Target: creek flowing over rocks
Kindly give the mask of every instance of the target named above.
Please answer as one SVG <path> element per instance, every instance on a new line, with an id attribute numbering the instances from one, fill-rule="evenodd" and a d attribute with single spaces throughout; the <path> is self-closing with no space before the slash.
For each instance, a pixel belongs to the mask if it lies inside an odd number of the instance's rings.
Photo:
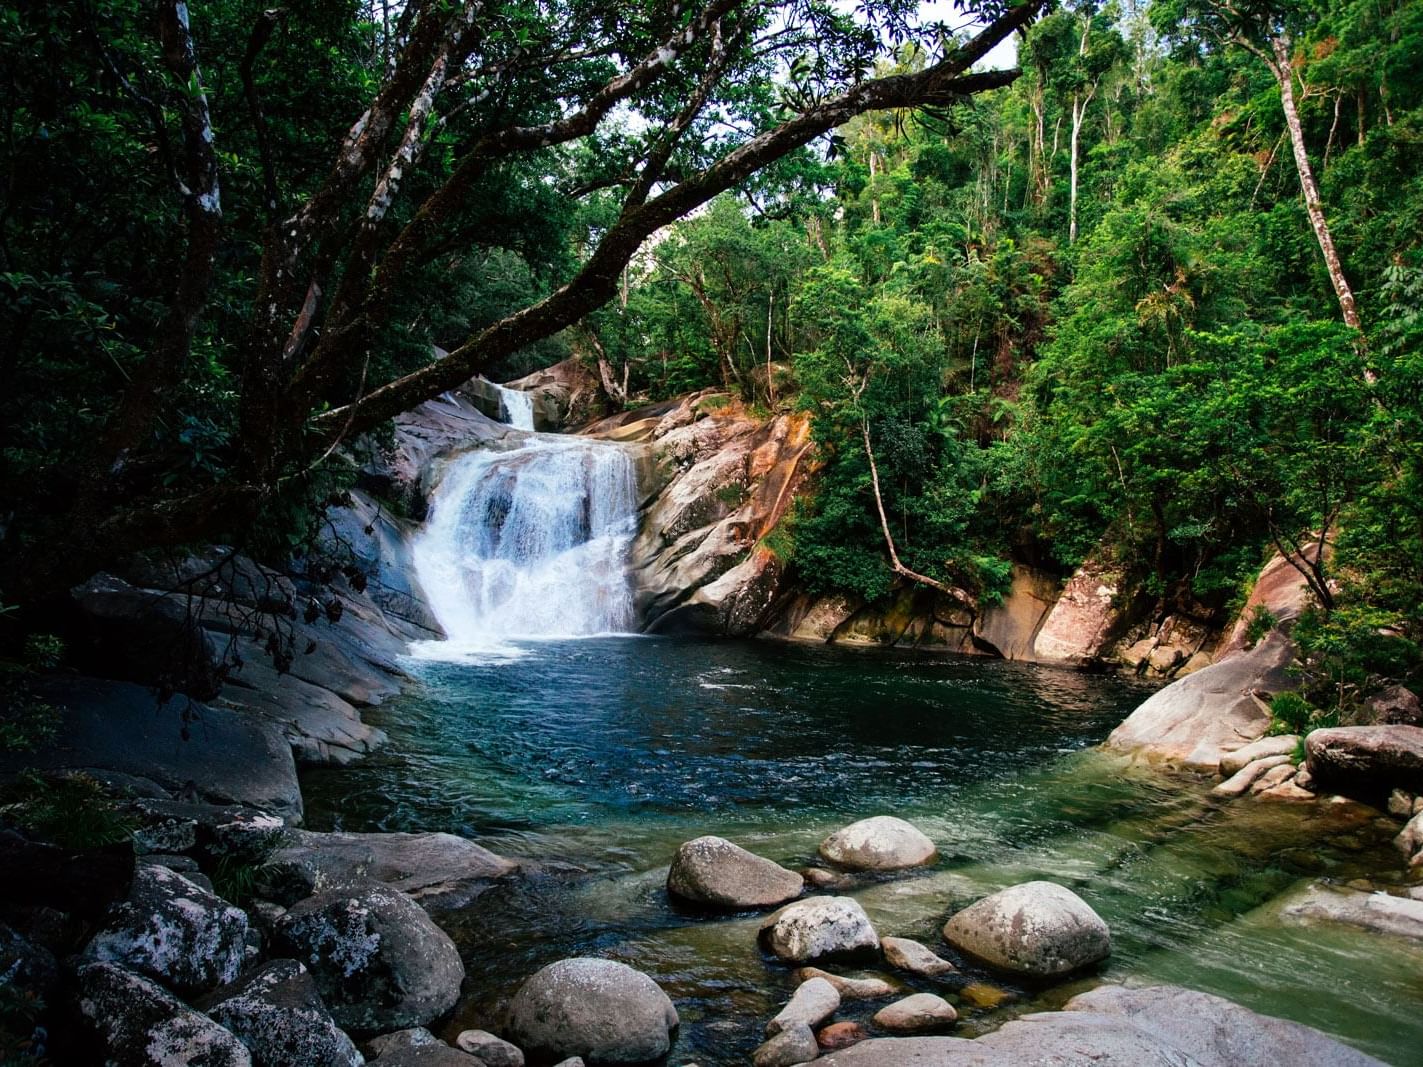
<path id="1" fill-rule="evenodd" d="M 1248 602 L 1278 623 L 1261 637 L 1188 604 L 1149 616 L 1105 558 L 1062 578 L 1019 563 L 1003 602 L 975 609 L 933 590 L 903 586 L 877 605 L 807 594 L 781 556 L 780 525 L 814 484 L 818 458 L 803 414 L 755 417 L 726 394 L 705 392 L 589 423 L 588 375 L 570 363 L 504 386 L 479 379 L 398 419 L 393 444 L 353 446 L 357 485 L 328 511 L 324 546 L 279 570 L 219 546 L 180 559 L 140 560 L 75 588 L 64 619 L 86 674 L 50 677 L 40 691 L 63 710 L 61 740 L 0 771 L 87 775 L 111 793 L 132 844 L 75 852 L 0 833 L 0 852 L 29 874 L 9 881 L 0 908 L 0 982 L 53 1002 L 74 1030 L 53 1035 L 58 1053 L 123 1064 L 508 1066 L 623 1063 L 925 1065 L 1402 1064 L 1423 1042 L 1415 998 L 1423 954 L 1423 737 L 1411 692 L 1391 694 L 1373 726 L 1269 737 L 1269 698 L 1292 685 L 1290 629 L 1304 602 L 1297 571 L 1278 558 L 1265 565 Z"/>

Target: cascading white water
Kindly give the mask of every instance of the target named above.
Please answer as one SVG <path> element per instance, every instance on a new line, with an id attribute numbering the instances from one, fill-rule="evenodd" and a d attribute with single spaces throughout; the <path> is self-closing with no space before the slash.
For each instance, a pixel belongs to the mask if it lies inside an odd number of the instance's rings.
<path id="1" fill-rule="evenodd" d="M 422 643 L 414 653 L 442 657 L 495 650 L 508 638 L 568 637 L 630 631 L 634 624 L 633 597 L 625 558 L 636 529 L 637 492 L 634 466 L 627 449 L 611 443 L 538 434 L 513 451 L 471 453 L 453 462 L 435 494 L 432 515 L 413 544 L 413 563 L 429 603 L 447 635 L 447 641 Z"/>
<path id="2" fill-rule="evenodd" d="M 531 431 L 535 430 L 533 397 L 530 392 L 508 388 L 492 382 L 501 400 L 501 418 L 516 429 Z"/>

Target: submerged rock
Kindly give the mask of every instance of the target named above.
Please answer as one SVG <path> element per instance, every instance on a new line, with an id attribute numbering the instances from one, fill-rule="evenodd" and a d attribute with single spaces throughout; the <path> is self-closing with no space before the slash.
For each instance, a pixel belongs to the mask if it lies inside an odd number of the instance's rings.
<path id="1" fill-rule="evenodd" d="M 933 841 L 907 821 L 891 816 L 879 816 L 858 821 L 831 834 L 819 845 L 819 853 L 825 859 L 842 867 L 859 870 L 893 870 L 924 865 L 933 862 L 938 853 Z"/>
<path id="2" fill-rule="evenodd" d="M 841 1005 L 841 996 L 833 984 L 826 979 L 815 976 L 799 986 L 783 1009 L 767 1024 L 766 1035 L 773 1036 L 794 1026 L 804 1025 L 813 1029 L 830 1017 Z"/>
<path id="3" fill-rule="evenodd" d="M 952 963 L 943 959 L 921 943 L 908 938 L 884 937 L 880 940 L 886 961 L 892 966 L 922 977 L 935 977 L 956 972 L 957 968 Z"/>
<path id="4" fill-rule="evenodd" d="M 1010 972 L 1040 977 L 1051 977 L 1066 974 L 1106 958 L 1111 950 L 1110 933 L 1105 923 L 1087 903 L 1067 888 L 1047 881 L 1032 881 L 1001 890 L 954 914 L 942 931 L 947 942 L 993 966 Z"/>
<path id="5" fill-rule="evenodd" d="M 273 939 L 277 947 L 306 964 L 332 1016 L 344 1028 L 366 1033 L 422 1025 L 449 1011 L 457 1001 L 465 970 L 453 943 L 408 896 L 383 885 L 368 883 L 319 894 L 295 905 L 277 921 Z"/>
<path id="6" fill-rule="evenodd" d="M 103 1062 L 133 1067 L 173 1067 L 182 1063 L 207 1067 L 252 1067 L 252 1058 L 246 1047 L 229 1030 L 187 1006 L 157 984 L 125 968 L 105 961 L 81 966 L 77 974 L 77 1006 L 81 1017 L 103 1047 Z"/>
<path id="7" fill-rule="evenodd" d="M 651 978 L 620 962 L 590 958 L 571 958 L 548 965 L 531 976 L 516 993 L 509 1008 L 508 1030 L 512 1039 L 529 1054 L 551 1060 L 576 1054 L 596 1063 L 640 1063 L 665 1055 L 671 1044 L 670 1034 L 680 1023 L 671 999 Z"/>
<path id="8" fill-rule="evenodd" d="M 235 985 L 220 992 L 204 1006 L 209 1016 L 235 1034 L 252 1053 L 258 1067 L 358 1067 L 365 1061 L 349 1037 L 339 1029 L 325 1007 L 310 974 L 298 961 L 277 959 Z"/>
<path id="9" fill-rule="evenodd" d="M 1416 866 L 1423 865 L 1423 812 L 1419 812 L 1411 818 L 1402 831 L 1395 837 L 1394 842 L 1396 848 L 1403 853 L 1410 866 Z"/>
<path id="10" fill-rule="evenodd" d="M 1135 989 L 1106 985 L 1071 999 L 1063 1011 L 1034 1013 L 1010 1022 L 986 1036 L 971 1040 L 952 1037 L 881 1038 L 863 1042 L 819 1060 L 826 1067 L 1023 1067 L 1040 1064 L 1067 1067 L 1305 1067 L 1384 1067 L 1380 1062 L 1304 1025 L 1257 1014 L 1220 997 L 1169 986 Z"/>
<path id="11" fill-rule="evenodd" d="M 799 896 L 805 886 L 801 876 L 720 837 L 704 836 L 685 843 L 679 847 L 668 874 L 667 887 L 669 893 L 683 900 L 710 907 L 729 909 L 773 907 Z"/>
<path id="12" fill-rule="evenodd" d="M 844 956 L 879 951 L 879 938 L 859 902 L 847 897 L 816 897 L 792 903 L 767 918 L 759 930 L 760 939 L 780 960 L 802 963 L 829 956 Z"/>
<path id="13" fill-rule="evenodd" d="M 244 913 L 178 873 L 157 864 L 139 866 L 127 899 L 113 906 L 100 929 L 83 952 L 87 960 L 116 963 L 161 982 L 182 995 L 196 995 L 235 979 L 245 957 L 248 920 Z"/>
<path id="14" fill-rule="evenodd" d="M 1313 884 L 1288 898 L 1281 907 L 1280 916 L 1283 921 L 1298 924 L 1324 922 L 1345 924 L 1378 933 L 1407 938 L 1423 943 L 1423 901 L 1377 892 L 1369 892 L 1350 888 Z"/>
<path id="15" fill-rule="evenodd" d="M 958 1021 L 958 1015 L 953 1006 L 939 996 L 927 993 L 918 993 L 904 998 L 885 1007 L 874 1015 L 874 1022 L 883 1029 L 901 1033 L 913 1032 L 950 1027 Z"/>
<path id="16" fill-rule="evenodd" d="M 1334 791 L 1366 801 L 1383 800 L 1394 788 L 1423 793 L 1423 727 L 1398 725 L 1327 728 L 1313 731 L 1306 738 L 1307 764 L 1310 773 L 1321 789 Z"/>

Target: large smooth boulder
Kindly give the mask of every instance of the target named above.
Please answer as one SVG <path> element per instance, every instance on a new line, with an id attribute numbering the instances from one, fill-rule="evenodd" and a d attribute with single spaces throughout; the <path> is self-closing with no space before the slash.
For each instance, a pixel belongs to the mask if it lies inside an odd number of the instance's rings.
<path id="1" fill-rule="evenodd" d="M 832 833 L 821 842 L 818 852 L 823 858 L 841 867 L 857 870 L 893 870 L 930 864 L 937 856 L 937 850 L 932 840 L 907 821 L 891 816 L 877 816 L 858 821 Z"/>
<path id="2" fill-rule="evenodd" d="M 863 909 L 855 899 L 845 897 L 815 897 L 791 903 L 767 918 L 759 930 L 760 941 L 779 959 L 790 962 L 803 963 L 826 957 L 859 955 L 879 951 L 879 938 Z"/>
<path id="3" fill-rule="evenodd" d="M 1177 680 L 1154 694 L 1113 731 L 1106 742 L 1107 747 L 1137 754 L 1150 761 L 1176 765 L 1193 770 L 1215 772 L 1224 756 L 1263 736 L 1270 723 L 1267 695 L 1295 688 L 1296 683 L 1286 670 L 1294 656 L 1294 647 L 1288 637 L 1276 630 L 1247 652 L 1240 652 Z"/>
<path id="4" fill-rule="evenodd" d="M 277 960 L 266 965 L 234 985 L 218 992 L 203 1005 L 209 1017 L 236 1035 L 252 1054 L 257 1067 L 358 1067 L 365 1062 L 355 1045 L 330 1016 L 307 969 L 295 960 Z"/>
<path id="5" fill-rule="evenodd" d="M 824 1067 L 1164 1067 L 1384 1067 L 1378 1061 L 1306 1026 L 1255 1013 L 1223 998 L 1171 986 L 1136 989 L 1103 986 L 1069 1000 L 1063 1011 L 1033 1013 L 1011 1021 L 992 1033 L 974 1040 L 950 1037 L 885 1038 L 866 1041 L 816 1061 Z"/>
<path id="6" fill-rule="evenodd" d="M 1106 924 L 1086 902 L 1067 888 L 1047 881 L 1032 881 L 1001 890 L 956 913 L 944 927 L 943 936 L 947 942 L 988 964 L 1013 973 L 1039 977 L 1052 977 L 1069 973 L 1105 959 L 1111 952 L 1111 937 Z"/>
<path id="7" fill-rule="evenodd" d="M 290 746 L 278 727 L 225 708 L 197 703 L 180 696 L 160 705 L 152 689 L 129 683 L 79 677 L 55 677 L 37 687 L 39 697 L 62 710 L 59 728 L 53 740 L 33 751 L 0 754 L 0 773 L 14 773 L 23 769 L 54 770 L 83 769 L 147 779 L 173 791 L 193 789 L 204 798 L 221 803 L 244 804 L 300 822 L 302 802 Z"/>
<path id="8" fill-rule="evenodd" d="M 1318 788 L 1370 801 L 1383 800 L 1394 788 L 1414 793 L 1423 792 L 1423 727 L 1400 725 L 1379 725 L 1329 728 L 1312 731 L 1306 738 L 1306 765 Z"/>
<path id="9" fill-rule="evenodd" d="M 371 882 L 325 892 L 296 904 L 276 922 L 273 940 L 277 949 L 306 964 L 333 1018 L 344 1028 L 365 1034 L 423 1025 L 451 1010 L 458 998 L 465 970 L 453 943 L 412 899 L 396 890 Z"/>
<path id="10" fill-rule="evenodd" d="M 734 909 L 773 907 L 799 896 L 805 887 L 802 876 L 720 837 L 704 836 L 685 843 L 679 847 L 668 874 L 667 887 L 669 893 L 685 901 L 713 908 Z"/>
<path id="11" fill-rule="evenodd" d="M 244 961 L 248 923 L 246 914 L 171 869 L 156 865 L 139 866 L 127 899 L 113 906 L 83 954 L 87 960 L 115 963 L 159 981 L 182 995 L 196 995 L 235 979 Z"/>
<path id="12" fill-rule="evenodd" d="M 76 977 L 77 1007 L 86 1027 L 97 1039 L 103 1050 L 101 1062 L 130 1067 L 175 1067 L 188 1064 L 203 1067 L 252 1067 L 252 1056 L 236 1036 L 206 1016 L 190 1008 L 154 982 L 115 964 L 100 962 L 80 966 Z"/>
<path id="13" fill-rule="evenodd" d="M 554 1060 L 578 1055 L 590 1063 L 641 1063 L 664 1056 L 671 1046 L 671 1032 L 680 1022 L 669 996 L 649 977 L 620 962 L 591 958 L 571 958 L 547 965 L 525 981 L 510 1003 L 507 1028 L 511 1039 L 529 1055 Z"/>
<path id="14" fill-rule="evenodd" d="M 288 905 L 313 894 L 367 880 L 381 882 L 410 896 L 430 912 L 462 907 L 493 885 L 495 881 L 518 869 L 516 864 L 466 839 L 447 833 L 327 833 L 292 831 L 283 847 L 270 856 L 261 873 L 262 889 L 271 899 Z"/>
<path id="15" fill-rule="evenodd" d="M 985 646 L 1009 660 L 1032 660 L 1034 656 L 1034 641 L 1058 598 L 1058 581 L 1050 575 L 1020 564 L 1014 564 L 1009 591 L 1001 600 L 989 606 L 973 621 L 973 634 L 977 647 Z"/>

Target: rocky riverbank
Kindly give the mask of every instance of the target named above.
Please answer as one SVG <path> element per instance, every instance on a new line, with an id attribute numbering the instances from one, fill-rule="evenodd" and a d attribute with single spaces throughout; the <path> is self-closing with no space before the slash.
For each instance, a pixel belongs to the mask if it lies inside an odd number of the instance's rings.
<path id="1" fill-rule="evenodd" d="M 56 742 L 0 762 L 0 771 L 84 776 L 112 795 L 110 813 L 133 844 L 110 850 L 45 846 L 8 833 L 0 847 L 16 866 L 0 912 L 3 973 L 44 1004 L 50 1054 L 131 1064 L 439 1064 L 496 1067 L 563 1061 L 638 1062 L 666 1054 L 679 1021 L 676 1000 L 626 964 L 575 957 L 520 976 L 508 1013 L 455 1032 L 446 1021 L 460 1000 L 466 964 L 440 923 L 523 872 L 518 865 L 452 834 L 354 834 L 305 831 L 298 768 L 355 765 L 386 740 L 362 715 L 403 691 L 406 645 L 439 634 L 410 572 L 407 542 L 448 457 L 471 447 L 514 448 L 522 435 L 482 413 L 474 386 L 402 417 L 392 447 L 360 456 L 357 486 L 330 512 L 323 547 L 279 572 L 226 547 L 179 559 L 143 560 L 80 586 L 56 617 L 84 673 L 50 677 L 37 692 L 63 712 Z M 839 829 L 820 844 L 820 864 L 792 871 L 718 836 L 697 837 L 668 858 L 667 893 L 699 923 L 779 906 L 745 947 L 801 983 L 791 1001 L 768 1024 L 757 1067 L 811 1061 L 854 1064 L 1015 1063 L 1044 1044 L 1081 1049 L 1091 1063 L 1374 1063 L 1315 1031 L 1183 989 L 1101 987 L 973 1040 L 949 1036 L 963 1018 L 1012 1000 L 1011 990 L 964 974 L 963 967 L 1039 985 L 1092 975 L 1113 941 L 1084 888 L 1028 881 L 942 914 L 942 946 L 876 928 L 852 893 L 938 864 L 940 845 L 904 820 L 882 816 Z M 1005 605 L 966 616 L 909 589 L 889 609 L 812 601 L 786 586 L 773 532 L 815 470 L 806 421 L 791 415 L 760 421 L 713 393 L 595 424 L 589 432 L 634 448 L 642 472 L 642 522 L 632 558 L 640 613 L 649 630 L 877 642 L 1087 664 L 1130 637 L 1111 616 L 1112 576 L 1087 567 L 1062 588 L 1023 569 Z M 1385 805 L 1399 823 L 1404 864 L 1365 886 L 1318 885 L 1280 904 L 1282 922 L 1341 923 L 1397 938 L 1423 935 L 1416 881 L 1423 859 L 1422 730 L 1401 724 L 1268 740 L 1262 701 L 1288 685 L 1290 584 L 1277 566 L 1256 583 L 1256 599 L 1286 625 L 1252 646 L 1231 632 L 1204 667 L 1199 632 L 1159 660 L 1180 676 L 1114 732 L 1110 745 L 1159 763 L 1228 776 L 1217 793 L 1350 806 L 1356 819 L 1387 818 L 1361 805 Z M 539 405 L 548 420 L 577 405 L 573 396 Z"/>

